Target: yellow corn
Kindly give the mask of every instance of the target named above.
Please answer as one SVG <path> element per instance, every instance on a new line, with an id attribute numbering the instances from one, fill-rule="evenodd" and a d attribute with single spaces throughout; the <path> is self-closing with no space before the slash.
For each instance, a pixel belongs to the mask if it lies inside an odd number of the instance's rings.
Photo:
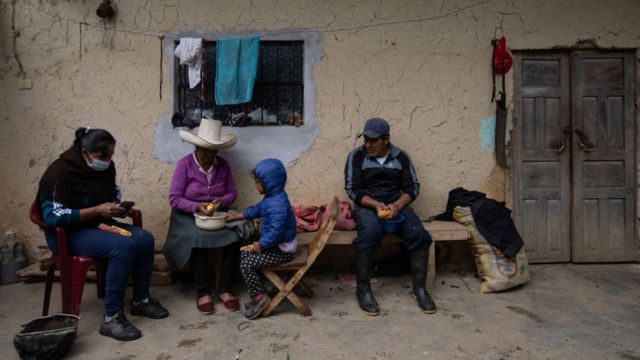
<path id="1" fill-rule="evenodd" d="M 109 225 L 102 223 L 100 224 L 99 224 L 98 228 L 104 231 L 107 231 L 115 233 L 121 235 L 121 236 L 130 237 L 132 236 L 132 233 L 127 230 L 124 229 L 117 226 Z"/>
<path id="2" fill-rule="evenodd" d="M 382 219 L 387 219 L 391 217 L 392 216 L 392 212 L 391 209 L 387 208 L 378 212 L 378 216 Z"/>
<path id="3" fill-rule="evenodd" d="M 112 229 L 117 230 L 115 231 L 121 235 L 121 236 L 130 237 L 132 236 L 132 233 L 127 230 L 124 229 L 116 226 L 111 226 Z"/>

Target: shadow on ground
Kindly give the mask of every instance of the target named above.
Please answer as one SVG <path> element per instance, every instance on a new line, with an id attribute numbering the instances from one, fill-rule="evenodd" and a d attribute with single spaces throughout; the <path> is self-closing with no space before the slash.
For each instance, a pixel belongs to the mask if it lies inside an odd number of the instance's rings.
<path id="1" fill-rule="evenodd" d="M 530 283 L 521 288 L 498 294 L 478 294 L 480 281 L 471 274 L 438 272 L 438 287 L 431 292 L 439 307 L 437 315 L 424 315 L 409 295 L 410 277 L 381 278 L 372 286 L 383 313 L 377 317 L 367 317 L 357 308 L 354 291 L 336 279 L 334 274 L 311 275 L 315 297 L 307 301 L 314 314 L 304 318 L 288 303 L 281 305 L 271 317 L 246 322 L 241 312 L 228 313 L 218 301 L 214 315 L 204 317 L 195 310 L 195 291 L 179 282 L 172 286 L 152 288 L 152 293 L 172 312 L 168 319 L 152 320 L 130 316 L 130 320 L 143 331 L 144 337 L 136 342 L 121 343 L 97 334 L 101 313 L 101 301 L 95 296 L 95 285 L 89 284 L 85 290 L 78 336 L 68 358 L 115 359 L 292 359 L 568 359 L 615 359 L 640 360 L 640 264 L 584 265 L 563 264 L 531 266 L 532 278 Z M 3 359 L 18 359 L 11 340 L 21 325 L 38 316 L 41 310 L 43 283 L 6 285 L 0 287 L 0 349 Z M 55 284 L 52 309 L 60 309 L 59 288 Z M 240 293 L 241 300 L 246 300 L 246 293 Z"/>

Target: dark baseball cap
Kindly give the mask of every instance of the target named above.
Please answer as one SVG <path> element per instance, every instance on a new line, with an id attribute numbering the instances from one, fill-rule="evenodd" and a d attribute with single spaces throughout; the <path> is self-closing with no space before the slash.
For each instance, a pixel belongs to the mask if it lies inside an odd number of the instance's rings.
<path id="1" fill-rule="evenodd" d="M 363 132 L 358 135 L 358 137 L 363 136 L 363 135 L 368 138 L 375 139 L 385 135 L 389 135 L 390 129 L 389 125 L 385 119 L 379 118 L 372 118 L 367 120 L 364 126 Z"/>

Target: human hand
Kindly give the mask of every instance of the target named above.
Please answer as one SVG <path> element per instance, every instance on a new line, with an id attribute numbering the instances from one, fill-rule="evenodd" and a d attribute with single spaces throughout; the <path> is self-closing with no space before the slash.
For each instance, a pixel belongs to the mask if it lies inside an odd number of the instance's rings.
<path id="1" fill-rule="evenodd" d="M 225 221 L 230 222 L 231 222 L 244 219 L 243 218 L 243 214 L 241 213 L 238 213 L 234 214 L 229 214 L 225 216 Z"/>
<path id="2" fill-rule="evenodd" d="M 118 217 L 123 218 L 125 218 L 131 211 L 135 203 L 131 201 L 123 201 L 118 204 L 118 207 L 124 210 L 121 215 L 118 215 Z"/>
<path id="3" fill-rule="evenodd" d="M 215 210 L 213 209 L 210 210 L 206 207 L 208 207 L 209 203 L 199 203 L 197 206 L 196 212 L 198 212 L 206 216 L 212 216 Z"/>
<path id="4" fill-rule="evenodd" d="M 221 203 L 220 199 L 216 198 L 214 198 L 208 203 L 204 203 L 206 211 L 209 216 L 213 215 L 217 209 L 221 207 L 222 204 Z"/>
<path id="5" fill-rule="evenodd" d="M 387 205 L 381 202 L 376 202 L 375 207 L 376 213 L 378 213 L 378 214 L 383 210 L 387 208 Z"/>
<path id="6" fill-rule="evenodd" d="M 107 218 L 118 217 L 125 217 L 128 212 L 126 208 L 119 207 L 117 203 L 108 202 L 101 204 L 94 207 L 95 211 L 99 217 Z"/>
<path id="7" fill-rule="evenodd" d="M 221 200 L 219 198 L 215 198 L 209 203 L 214 206 L 211 207 L 215 210 L 219 209 L 222 205 Z"/>
<path id="8" fill-rule="evenodd" d="M 391 209 L 392 214 L 391 218 L 393 218 L 397 217 L 400 211 L 399 207 L 394 203 L 389 204 L 385 205 L 390 211 Z"/>
<path id="9" fill-rule="evenodd" d="M 251 251 L 255 253 L 261 253 L 263 250 L 262 246 L 258 243 L 260 242 L 255 242 L 254 241 L 253 246 Z"/>

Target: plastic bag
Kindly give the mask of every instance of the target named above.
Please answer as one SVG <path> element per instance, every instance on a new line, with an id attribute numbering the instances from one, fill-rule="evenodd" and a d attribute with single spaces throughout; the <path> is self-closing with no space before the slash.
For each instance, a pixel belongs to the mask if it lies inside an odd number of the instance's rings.
<path id="1" fill-rule="evenodd" d="M 454 209 L 453 216 L 454 220 L 466 226 L 469 231 L 471 236 L 469 240 L 471 251 L 475 258 L 477 270 L 483 281 L 480 288 L 480 293 L 496 292 L 503 291 L 528 282 L 530 278 L 528 263 L 525 252 L 524 247 L 512 258 L 507 257 L 497 249 L 489 244 L 480 233 L 477 228 L 470 207 L 461 207 L 459 206 Z"/>
<path id="2" fill-rule="evenodd" d="M 319 206 L 311 205 L 300 205 L 292 207 L 296 218 L 297 226 L 297 232 L 313 232 L 318 230 L 321 224 L 330 213 L 326 211 L 327 204 Z M 355 221 L 352 217 L 350 202 L 343 200 L 338 203 L 339 212 L 335 227 L 335 230 L 347 231 L 351 231 L 356 229 Z"/>
<path id="3" fill-rule="evenodd" d="M 297 206 L 293 206 L 293 211 L 295 215 L 297 224 L 297 232 L 310 232 L 317 231 L 320 226 L 321 217 L 325 207 L 312 205 L 308 206 L 302 205 Z"/>
<path id="4" fill-rule="evenodd" d="M 191 129 L 199 126 L 202 118 L 213 119 L 213 110 L 207 109 L 194 108 L 189 110 L 188 110 L 186 115 L 183 117 L 181 113 L 176 113 L 173 115 L 171 120 L 173 128 L 180 127 L 187 127 Z"/>

